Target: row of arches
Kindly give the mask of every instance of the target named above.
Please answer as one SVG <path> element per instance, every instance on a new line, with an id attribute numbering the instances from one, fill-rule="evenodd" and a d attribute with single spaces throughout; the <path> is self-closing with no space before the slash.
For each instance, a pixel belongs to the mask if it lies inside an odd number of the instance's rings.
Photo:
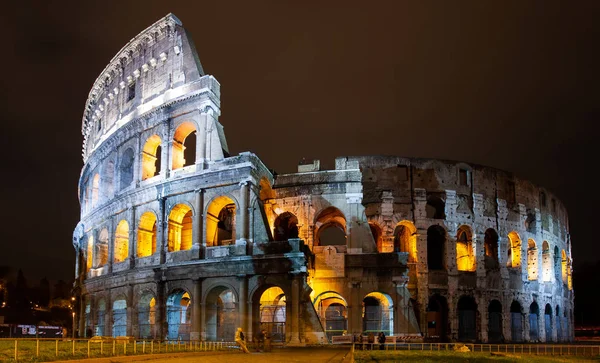
<path id="1" fill-rule="evenodd" d="M 488 342 L 495 343 L 508 341 L 515 342 L 523 342 L 528 335 L 528 341 L 542 341 L 549 342 L 570 340 L 570 333 L 568 329 L 570 316 L 565 308 L 561 314 L 561 308 L 557 304 L 554 311 L 549 303 L 544 306 L 543 319 L 540 315 L 540 310 L 537 302 L 533 301 L 526 312 L 519 301 L 513 301 L 508 311 L 503 310 L 502 302 L 495 299 L 490 301 L 487 307 L 487 330 Z M 479 335 L 481 328 L 480 310 L 473 296 L 461 296 L 457 304 L 456 313 L 458 325 L 457 330 L 457 340 L 462 341 L 475 341 L 480 339 Z M 447 340 L 450 330 L 448 305 L 446 299 L 442 296 L 437 294 L 430 297 L 427 306 L 427 336 L 432 339 Z M 505 336 L 504 323 L 509 323 L 509 336 Z M 541 336 L 540 324 L 544 324 L 545 337 Z M 508 318 L 504 319 L 505 314 Z"/>
<path id="2" fill-rule="evenodd" d="M 196 163 L 196 155 L 197 131 L 194 123 L 189 121 L 181 124 L 176 128 L 171 141 L 171 170 L 176 170 Z M 89 211 L 98 205 L 101 195 L 111 195 L 114 191 L 115 170 L 114 161 L 109 160 L 101 174 L 105 174 L 102 179 L 100 173 L 95 173 L 91 180 L 86 179 L 84 183 L 84 192 L 82 200 L 83 210 Z M 159 175 L 163 167 L 163 148 L 165 144 L 159 135 L 153 134 L 147 138 L 143 145 L 140 155 L 140 179 L 143 181 Z M 118 190 L 122 190 L 130 186 L 134 182 L 135 153 L 133 147 L 127 147 L 118 157 L 118 168 L 117 172 Z"/>
<path id="3" fill-rule="evenodd" d="M 138 219 L 136 234 L 132 234 L 129 222 L 124 219 L 119 221 L 114 231 L 113 246 L 113 263 L 120 263 L 130 257 L 130 237 L 136 238 L 135 249 L 135 257 L 140 258 L 152 256 L 157 252 L 158 219 L 156 214 L 152 211 L 146 211 Z M 214 199 L 208 207 L 206 215 L 206 246 L 215 246 L 232 244 L 235 240 L 235 227 L 236 205 L 230 197 L 221 196 Z M 193 210 L 189 205 L 181 203 L 173 206 L 168 214 L 167 235 L 167 252 L 173 252 L 191 250 L 193 242 Z M 100 230 L 96 241 L 93 234 L 88 235 L 86 254 L 86 270 L 107 265 L 109 258 L 109 230 L 105 227 Z"/>

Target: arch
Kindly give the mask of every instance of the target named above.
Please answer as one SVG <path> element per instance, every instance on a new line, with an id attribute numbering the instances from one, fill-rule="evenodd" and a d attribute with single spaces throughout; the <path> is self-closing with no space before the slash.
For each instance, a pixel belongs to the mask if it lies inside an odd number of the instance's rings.
<path id="1" fill-rule="evenodd" d="M 139 338 L 146 339 L 153 339 L 157 337 L 156 326 L 156 300 L 154 294 L 150 292 L 144 292 L 140 298 L 137 305 L 138 312 L 138 316 Z"/>
<path id="2" fill-rule="evenodd" d="M 547 241 L 543 241 L 542 248 L 542 279 L 544 282 L 548 282 L 552 281 L 552 268 L 551 255 L 549 245 Z"/>
<path id="3" fill-rule="evenodd" d="M 538 305 L 535 301 L 530 305 L 529 312 L 529 337 L 530 341 L 539 341 L 540 337 L 539 336 L 539 309 Z"/>
<path id="4" fill-rule="evenodd" d="M 446 231 L 444 228 L 438 225 L 433 225 L 428 228 L 427 233 L 427 262 L 429 270 L 443 270 L 446 268 L 445 259 Z"/>
<path id="5" fill-rule="evenodd" d="M 287 314 L 286 297 L 284 291 L 278 286 L 273 286 L 266 289 L 260 296 L 260 303 L 259 318 L 260 326 L 270 332 L 272 341 L 285 342 Z"/>
<path id="6" fill-rule="evenodd" d="M 104 336 L 105 334 L 105 330 L 106 308 L 106 303 L 104 299 L 100 298 L 97 303 L 97 321 L 95 329 L 95 335 L 98 336 Z"/>
<path id="7" fill-rule="evenodd" d="M 348 316 L 347 309 L 347 302 L 339 293 L 332 291 L 327 291 L 318 295 L 314 300 L 314 304 L 328 339 L 331 343 L 333 336 L 342 336 L 347 329 L 347 320 Z"/>
<path id="8" fill-rule="evenodd" d="M 276 195 L 272 188 L 271 184 L 267 178 L 266 177 L 262 177 L 259 182 L 260 190 L 259 195 L 259 199 L 264 202 L 265 201 L 270 199 L 274 199 Z"/>
<path id="9" fill-rule="evenodd" d="M 141 165 L 142 163 L 142 181 L 153 177 L 159 174 L 161 169 L 162 162 L 161 147 L 162 139 L 156 134 L 149 137 L 146 141 L 142 150 Z"/>
<path id="10" fill-rule="evenodd" d="M 167 338 L 170 340 L 175 340 L 179 339 L 184 340 L 188 340 L 190 335 L 191 311 L 191 298 L 189 293 L 182 289 L 177 289 L 169 294 L 166 305 L 167 315 Z"/>
<path id="11" fill-rule="evenodd" d="M 563 340 L 563 336 L 562 325 L 561 321 L 562 321 L 560 313 L 560 309 L 559 305 L 556 305 L 555 312 L 556 310 L 555 317 L 556 325 L 557 341 L 560 342 Z"/>
<path id="12" fill-rule="evenodd" d="M 212 341 L 233 341 L 235 335 L 236 325 L 239 320 L 238 309 L 238 300 L 234 292 L 230 287 L 222 286 L 214 286 L 208 293 L 205 300 L 206 321 L 206 339 Z"/>
<path id="13" fill-rule="evenodd" d="M 104 194 L 106 198 L 113 198 L 114 193 L 115 184 L 114 186 L 115 163 L 113 159 L 111 159 L 106 162 L 102 175 L 103 180 L 102 183 L 103 184 L 102 189 Z"/>
<path id="14" fill-rule="evenodd" d="M 127 336 L 127 302 L 125 296 L 117 297 L 113 303 L 112 312 L 112 336 L 114 337 Z"/>
<path id="15" fill-rule="evenodd" d="M 108 242 L 109 236 L 107 228 L 103 228 L 99 234 L 98 241 L 96 244 L 95 253 L 95 266 L 98 267 L 104 266 L 108 264 L 108 248 L 109 240 Z"/>
<path id="16" fill-rule="evenodd" d="M 84 317 L 85 321 L 85 328 L 84 337 L 87 338 L 91 338 L 93 335 L 92 329 L 93 325 L 91 314 L 91 304 L 89 300 L 89 298 L 87 298 L 85 304 L 85 313 Z"/>
<path id="17" fill-rule="evenodd" d="M 129 254 L 129 223 L 125 220 L 121 220 L 118 225 L 116 229 L 115 235 L 114 250 L 114 262 L 119 263 L 124 261 L 128 258 Z"/>
<path id="18" fill-rule="evenodd" d="M 141 258 L 146 257 L 153 255 L 156 251 L 156 247 L 157 219 L 156 215 L 152 212 L 149 211 L 142 214 L 139 221 L 137 235 L 137 257 Z"/>
<path id="19" fill-rule="evenodd" d="M 298 238 L 299 234 L 298 227 L 298 221 L 297 217 L 293 214 L 289 212 L 285 212 L 276 217 L 274 224 L 274 237 L 275 241 L 285 241 L 291 238 Z"/>
<path id="20" fill-rule="evenodd" d="M 517 300 L 512 302 L 510 309 L 511 317 L 511 340 L 514 342 L 519 342 L 523 341 L 523 315 L 521 305 Z"/>
<path id="21" fill-rule="evenodd" d="M 491 300 L 488 307 L 488 342 L 495 343 L 504 341 L 502 323 L 502 304 L 497 300 Z"/>
<path id="22" fill-rule="evenodd" d="M 86 262 L 86 272 L 90 271 L 93 265 L 93 251 L 94 239 L 92 234 L 88 238 L 86 249 L 86 256 L 85 254 Z"/>
<path id="23" fill-rule="evenodd" d="M 427 197 L 426 212 L 426 217 L 432 219 L 446 219 L 445 212 L 445 204 L 444 200 L 440 197 L 435 195 L 431 195 Z"/>
<path id="24" fill-rule="evenodd" d="M 173 137 L 172 152 L 172 170 L 195 164 L 196 154 L 196 128 L 194 124 L 188 121 L 183 123 L 177 127 Z"/>
<path id="25" fill-rule="evenodd" d="M 498 246 L 499 237 L 495 230 L 490 228 L 485 231 L 484 240 L 484 246 L 485 250 L 484 263 L 486 270 L 495 270 L 499 269 Z"/>
<path id="26" fill-rule="evenodd" d="M 418 262 L 417 239 L 417 230 L 413 223 L 409 221 L 404 220 L 399 222 L 396 226 L 394 230 L 394 252 L 409 252 L 409 262 Z"/>
<path id="27" fill-rule="evenodd" d="M 383 249 L 384 248 L 383 243 L 383 239 L 381 227 L 375 222 L 370 221 L 369 224 L 370 231 L 377 248 L 378 253 L 379 252 L 384 252 Z"/>
<path id="28" fill-rule="evenodd" d="M 561 253 L 561 273 L 563 284 L 567 284 L 568 282 L 568 278 L 567 273 L 568 275 L 567 262 L 567 256 L 565 250 L 562 250 Z"/>
<path id="29" fill-rule="evenodd" d="M 545 338 L 545 342 L 551 342 L 553 341 L 552 332 L 552 308 L 550 304 L 546 304 L 545 309 L 544 316 Z"/>
<path id="30" fill-rule="evenodd" d="M 459 227 L 457 234 L 456 241 L 456 262 L 458 271 L 475 271 L 476 267 L 476 263 L 475 256 L 473 249 L 472 231 L 470 227 L 464 225 Z"/>
<path id="31" fill-rule="evenodd" d="M 192 249 L 192 234 L 193 230 L 192 221 L 192 210 L 187 204 L 176 204 L 170 211 L 168 223 L 168 252 L 172 252 L 188 250 Z"/>
<path id="32" fill-rule="evenodd" d="M 230 198 L 226 196 L 218 196 L 210 203 L 207 209 L 206 220 L 206 243 L 207 247 L 235 244 L 236 236 L 236 226 L 237 208 L 235 202 Z"/>
<path id="33" fill-rule="evenodd" d="M 509 243 L 507 267 L 514 268 L 521 268 L 521 239 L 517 232 L 513 231 L 508 234 Z"/>
<path id="34" fill-rule="evenodd" d="M 346 218 L 340 210 L 334 207 L 328 207 L 321 211 L 315 221 L 315 236 L 314 240 L 316 246 L 341 245 L 346 245 Z"/>
<path id="35" fill-rule="evenodd" d="M 122 190 L 128 187 L 132 184 L 133 180 L 133 172 L 134 156 L 134 152 L 132 148 L 128 148 L 122 153 L 121 157 L 119 170 L 120 174 L 120 189 Z"/>
<path id="36" fill-rule="evenodd" d="M 393 312 L 393 299 L 387 294 L 379 292 L 371 292 L 365 296 L 362 302 L 363 308 L 362 314 L 363 318 L 363 333 L 373 332 L 374 334 L 383 331 L 386 336 L 393 335 L 393 321 L 394 317 Z"/>
<path id="37" fill-rule="evenodd" d="M 559 281 L 561 277 L 561 264 L 560 266 L 561 259 L 560 252 L 558 246 L 555 246 L 554 249 L 554 255 L 553 253 L 554 259 L 554 267 L 555 281 Z"/>
<path id="38" fill-rule="evenodd" d="M 97 205 L 99 201 L 99 192 L 100 176 L 97 172 L 93 177 L 92 184 L 92 195 L 91 200 L 92 208 L 97 206 Z"/>
<path id="39" fill-rule="evenodd" d="M 527 261 L 528 279 L 531 280 L 538 280 L 538 253 L 535 241 L 532 238 L 528 239 Z"/>
<path id="40" fill-rule="evenodd" d="M 427 308 L 427 334 L 429 338 L 435 339 L 441 341 L 447 341 L 448 317 L 448 308 L 447 301 L 443 296 L 436 294 L 429 297 Z"/>
<path id="41" fill-rule="evenodd" d="M 459 341 L 477 341 L 477 304 L 472 296 L 463 295 L 459 300 L 457 305 L 458 325 L 458 337 Z"/>

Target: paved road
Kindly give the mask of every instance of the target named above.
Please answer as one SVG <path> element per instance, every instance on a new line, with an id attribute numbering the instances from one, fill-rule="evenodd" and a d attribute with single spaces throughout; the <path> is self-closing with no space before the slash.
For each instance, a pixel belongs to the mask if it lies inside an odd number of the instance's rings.
<path id="1" fill-rule="evenodd" d="M 253 352 L 250 354 L 236 353 L 227 353 L 211 355 L 205 355 L 201 353 L 188 355 L 184 357 L 174 357 L 166 359 L 152 359 L 150 363 L 192 363 L 190 362 L 217 363 L 227 362 L 236 363 L 247 363 L 258 362 L 263 363 L 267 362 L 288 363 L 296 363 L 305 362 L 318 363 L 341 362 L 345 355 L 349 351 L 348 349 L 326 348 L 285 348 L 283 349 L 275 349 L 271 352 L 267 353 Z"/>

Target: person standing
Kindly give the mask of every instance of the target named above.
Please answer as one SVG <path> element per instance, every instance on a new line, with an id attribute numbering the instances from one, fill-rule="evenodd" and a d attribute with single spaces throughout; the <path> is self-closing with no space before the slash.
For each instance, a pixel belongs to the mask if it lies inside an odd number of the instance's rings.
<path id="1" fill-rule="evenodd" d="M 368 335 L 367 340 L 368 344 L 367 349 L 372 350 L 373 350 L 373 346 L 375 341 L 375 338 L 373 332 L 369 332 Z"/>
<path id="2" fill-rule="evenodd" d="M 240 350 L 244 352 L 245 353 L 250 353 L 247 348 L 246 345 L 245 340 L 245 336 L 243 332 L 241 327 L 238 327 L 235 336 L 235 342 L 237 343 L 240 348 Z"/>
<path id="3" fill-rule="evenodd" d="M 271 338 L 270 333 L 266 332 L 268 331 L 264 329 L 262 331 L 264 338 L 264 351 L 266 352 L 270 352 L 271 350 Z"/>
<path id="4" fill-rule="evenodd" d="M 378 335 L 378 339 L 379 347 L 380 350 L 384 350 L 385 343 L 386 339 L 384 332 L 380 332 Z"/>

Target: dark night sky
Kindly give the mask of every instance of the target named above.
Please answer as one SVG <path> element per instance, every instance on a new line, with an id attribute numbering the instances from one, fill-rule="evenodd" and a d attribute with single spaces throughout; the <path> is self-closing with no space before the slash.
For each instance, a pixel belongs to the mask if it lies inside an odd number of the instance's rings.
<path id="1" fill-rule="evenodd" d="M 193 6 L 173 1 L 25 2 L 0 12 L 2 83 L 0 90 L 1 143 L 3 150 L 0 264 L 23 268 L 29 278 L 72 279 L 75 255 L 70 239 L 78 218 L 77 183 L 81 166 L 81 120 L 85 101 L 93 82 L 113 56 L 133 37 L 170 11 L 179 17 L 192 35 L 205 71 L 215 76 L 222 84 L 222 118 L 231 153 L 253 151 L 279 173 L 294 171 L 300 158 L 319 158 L 326 167 L 332 167 L 335 156 L 380 154 L 451 159 L 473 162 L 508 170 L 554 191 L 569 211 L 575 267 L 600 260 L 596 247 L 595 218 L 600 201 L 595 174 L 598 141 L 593 126 L 599 115 L 600 55 L 600 2 L 505 2 L 373 2 L 197 1 Z"/>

